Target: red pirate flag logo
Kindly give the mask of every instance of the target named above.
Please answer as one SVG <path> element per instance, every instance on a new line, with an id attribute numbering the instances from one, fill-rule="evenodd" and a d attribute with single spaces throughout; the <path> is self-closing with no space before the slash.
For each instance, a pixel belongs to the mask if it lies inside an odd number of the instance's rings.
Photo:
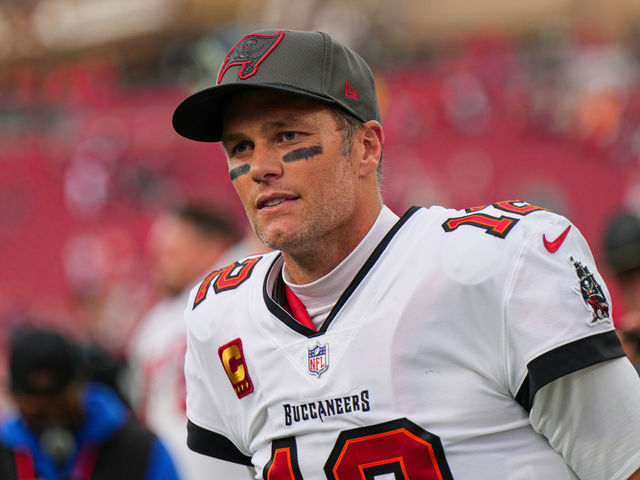
<path id="1" fill-rule="evenodd" d="M 231 66 L 238 65 L 242 66 L 237 78 L 244 80 L 256 74 L 259 66 L 265 59 L 276 47 L 284 37 L 284 31 L 279 31 L 273 34 L 249 34 L 244 37 L 231 48 L 226 57 L 218 76 L 218 83 L 220 83 L 227 71 Z"/>

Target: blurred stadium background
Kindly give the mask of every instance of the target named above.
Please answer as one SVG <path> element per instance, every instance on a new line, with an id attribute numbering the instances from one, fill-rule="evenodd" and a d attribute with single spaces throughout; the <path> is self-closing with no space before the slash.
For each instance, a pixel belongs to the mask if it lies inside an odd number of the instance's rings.
<path id="1" fill-rule="evenodd" d="M 385 199 L 399 214 L 412 204 L 439 204 L 460 208 L 501 200 L 523 199 L 565 214 L 581 228 L 605 271 L 600 238 L 608 217 L 622 207 L 640 209 L 640 0 L 542 0 L 530 2 L 443 0 L 143 0 L 0 0 L 0 320 L 3 331 L 24 317 L 44 317 L 53 322 L 66 322 L 75 332 L 98 331 L 107 347 L 117 350 L 136 321 L 155 299 L 148 277 L 145 238 L 153 215 L 179 199 L 205 198 L 225 208 L 241 227 L 246 221 L 228 183 L 224 158 L 218 146 L 187 141 L 173 132 L 170 121 L 174 106 L 190 92 L 213 83 L 222 57 L 241 36 L 254 28 L 273 27 L 325 30 L 362 53 L 376 71 L 387 137 L 385 149 Z"/>

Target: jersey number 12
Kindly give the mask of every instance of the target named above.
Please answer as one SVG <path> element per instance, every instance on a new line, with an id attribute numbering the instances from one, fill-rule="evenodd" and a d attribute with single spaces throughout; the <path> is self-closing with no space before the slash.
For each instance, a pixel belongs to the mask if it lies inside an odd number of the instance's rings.
<path id="1" fill-rule="evenodd" d="M 405 418 L 392 421 L 344 431 L 340 433 L 324 467 L 325 473 L 329 480 L 373 480 L 378 476 L 392 474 L 396 480 L 453 480 L 452 476 L 445 458 L 443 449 L 439 438 Z M 272 455 L 263 472 L 263 480 L 303 480 L 298 463 L 297 449 L 295 437 L 275 440 L 272 444 Z"/>

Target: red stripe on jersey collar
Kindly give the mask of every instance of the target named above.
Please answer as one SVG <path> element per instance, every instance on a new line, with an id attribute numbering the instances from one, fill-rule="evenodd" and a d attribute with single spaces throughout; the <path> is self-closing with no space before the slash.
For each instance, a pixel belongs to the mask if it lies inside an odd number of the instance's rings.
<path id="1" fill-rule="evenodd" d="M 285 284 L 285 292 L 286 298 L 291 315 L 301 324 L 317 332 L 317 330 L 310 317 L 304 305 L 300 300 L 290 288 L 289 286 Z"/>

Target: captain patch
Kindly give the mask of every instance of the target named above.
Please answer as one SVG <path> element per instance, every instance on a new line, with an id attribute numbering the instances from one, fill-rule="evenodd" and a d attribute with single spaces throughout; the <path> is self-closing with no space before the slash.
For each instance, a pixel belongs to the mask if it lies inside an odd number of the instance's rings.
<path id="1" fill-rule="evenodd" d="M 253 392 L 253 385 L 249 374 L 242 347 L 242 342 L 240 338 L 236 338 L 230 342 L 218 348 L 218 354 L 222 364 L 236 394 L 239 399 Z"/>

